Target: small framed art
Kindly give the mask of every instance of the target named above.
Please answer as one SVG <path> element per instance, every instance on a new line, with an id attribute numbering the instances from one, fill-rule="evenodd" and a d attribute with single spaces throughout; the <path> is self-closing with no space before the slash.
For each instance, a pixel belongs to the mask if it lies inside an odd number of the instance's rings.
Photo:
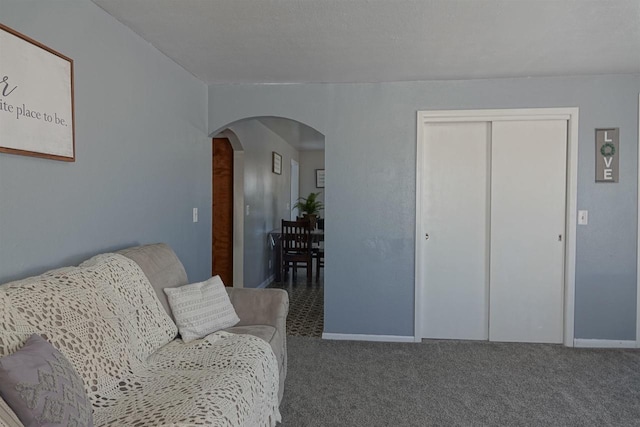
<path id="1" fill-rule="evenodd" d="M 316 188 L 324 188 L 325 186 L 325 170 L 323 169 L 317 169 L 315 170 L 316 176 Z"/>
<path id="2" fill-rule="evenodd" d="M 282 173 L 282 156 L 276 152 L 272 152 L 272 172 L 276 174 L 281 175 Z"/>

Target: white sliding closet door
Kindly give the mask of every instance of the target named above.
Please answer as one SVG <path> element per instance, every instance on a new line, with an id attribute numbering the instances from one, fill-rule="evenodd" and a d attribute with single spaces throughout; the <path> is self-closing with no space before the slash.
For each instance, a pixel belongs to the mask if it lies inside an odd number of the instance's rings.
<path id="1" fill-rule="evenodd" d="M 494 121 L 492 127 L 491 201 L 490 301 L 489 340 L 496 341 L 563 343 L 564 272 L 567 129 L 567 120 L 534 120 L 530 121 Z"/>
<path id="2" fill-rule="evenodd" d="M 421 323 L 425 338 L 435 338 L 486 340 L 488 336 L 487 292 L 488 268 L 488 184 L 489 123 L 485 122 L 467 123 L 431 123 L 425 125 L 423 160 L 425 172 L 421 196 L 424 201 L 424 213 L 422 228 L 426 233 L 422 237 L 425 253 L 424 264 L 426 295 Z"/>

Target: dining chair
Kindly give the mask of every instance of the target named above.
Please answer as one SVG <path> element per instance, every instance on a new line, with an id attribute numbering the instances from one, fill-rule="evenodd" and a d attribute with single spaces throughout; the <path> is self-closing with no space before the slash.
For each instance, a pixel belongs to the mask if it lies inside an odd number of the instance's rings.
<path id="1" fill-rule="evenodd" d="M 311 228 L 309 220 L 293 221 L 283 220 L 281 224 L 281 257 L 282 279 L 286 280 L 289 269 L 293 267 L 293 275 L 295 276 L 297 269 L 302 266 L 307 270 L 307 281 L 309 284 L 312 280 L 313 256 Z"/>
<path id="2" fill-rule="evenodd" d="M 324 268 L 324 240 L 322 237 L 321 239 L 313 238 L 312 241 L 312 247 L 313 257 L 315 261 L 316 265 L 316 282 L 320 281 L 319 280 L 320 274 L 320 268 Z M 316 226 L 318 230 L 324 232 L 324 218 L 318 217 L 317 219 Z"/>
<path id="3" fill-rule="evenodd" d="M 320 274 L 320 268 L 324 268 L 324 247 L 325 246 L 321 245 L 319 247 L 315 247 L 313 250 L 313 257 L 315 258 L 316 262 L 316 282 L 320 281 L 319 280 Z"/>

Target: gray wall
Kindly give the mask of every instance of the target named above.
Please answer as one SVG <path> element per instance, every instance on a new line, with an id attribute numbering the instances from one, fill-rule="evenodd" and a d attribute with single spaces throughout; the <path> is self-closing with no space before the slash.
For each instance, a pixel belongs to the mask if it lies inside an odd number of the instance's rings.
<path id="1" fill-rule="evenodd" d="M 590 210 L 590 225 L 577 228 L 576 338 L 633 340 L 635 336 L 636 292 L 638 100 L 640 75 L 365 84 L 219 85 L 209 87 L 207 112 L 207 87 L 87 0 L 0 0 L 2 22 L 74 59 L 77 163 L 66 163 L 0 153 L 0 282 L 80 261 L 91 254 L 139 243 L 165 241 L 172 245 L 182 259 L 192 280 L 202 280 L 210 274 L 211 154 L 209 135 L 242 118 L 265 116 L 287 117 L 307 124 L 325 135 L 326 195 L 327 208 L 325 289 L 325 328 L 326 332 L 401 335 L 413 335 L 416 111 L 426 109 L 558 107 L 576 106 L 580 108 L 578 208 Z M 620 127 L 620 184 L 594 184 L 594 129 L 598 127 Z M 191 208 L 200 207 L 200 223 L 191 223 Z M 263 220 L 263 230 L 270 227 L 268 219 Z"/>
<path id="2" fill-rule="evenodd" d="M 93 254 L 130 245 L 162 241 L 171 244 L 184 263 L 191 280 L 204 280 L 211 272 L 211 143 L 207 136 L 207 87 L 91 2 L 58 0 L 22 1 L 0 0 L 0 19 L 3 23 L 72 58 L 75 69 L 75 111 L 77 162 L 69 163 L 0 153 L 0 283 L 38 273 L 50 268 L 77 263 Z M 192 207 L 200 208 L 200 223 L 192 223 Z"/>
<path id="3" fill-rule="evenodd" d="M 316 188 L 315 169 L 324 169 L 324 150 L 312 150 L 310 151 L 300 151 L 300 171 L 299 194 L 302 197 L 307 197 L 312 192 L 320 192 L 318 199 L 319 200 L 324 203 L 326 188 Z M 324 209 L 321 213 L 321 216 L 324 216 Z"/>
<path id="4" fill-rule="evenodd" d="M 589 209 L 589 225 L 577 229 L 577 251 L 575 337 L 579 338 L 635 340 L 636 299 L 638 94 L 640 90 L 640 75 L 610 76 L 387 83 L 381 84 L 227 85 L 209 86 L 209 129 L 214 130 L 244 117 L 270 115 L 290 118 L 307 124 L 325 135 L 325 163 L 327 172 L 326 216 L 332 219 L 326 224 L 325 313 L 325 332 L 335 333 L 413 335 L 414 307 L 414 256 L 416 137 L 416 111 L 431 109 L 519 108 L 538 107 L 580 107 L 579 136 L 578 209 Z M 620 127 L 620 183 L 614 184 L 594 184 L 594 130 L 598 127 Z"/>
<path id="5" fill-rule="evenodd" d="M 280 227 L 281 218 L 289 219 L 291 214 L 287 206 L 290 202 L 291 159 L 298 160 L 298 152 L 277 134 L 273 132 L 257 120 L 251 119 L 230 125 L 229 129 L 234 132 L 243 148 L 244 154 L 244 186 L 245 208 L 249 204 L 249 215 L 244 215 L 244 287 L 256 287 L 264 283 L 275 271 L 273 253 L 267 234 L 272 230 Z M 273 150 L 282 156 L 282 175 L 272 173 L 272 154 Z"/>

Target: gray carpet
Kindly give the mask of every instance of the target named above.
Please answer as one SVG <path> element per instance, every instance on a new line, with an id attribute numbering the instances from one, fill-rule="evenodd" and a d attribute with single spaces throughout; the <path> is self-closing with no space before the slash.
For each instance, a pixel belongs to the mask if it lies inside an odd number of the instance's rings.
<path id="1" fill-rule="evenodd" d="M 281 410 L 284 427 L 327 426 L 632 426 L 640 426 L 640 350 L 608 350 L 574 349 L 551 345 L 433 341 L 416 344 L 328 341 L 315 338 L 291 336 L 288 340 L 289 369 Z"/>

